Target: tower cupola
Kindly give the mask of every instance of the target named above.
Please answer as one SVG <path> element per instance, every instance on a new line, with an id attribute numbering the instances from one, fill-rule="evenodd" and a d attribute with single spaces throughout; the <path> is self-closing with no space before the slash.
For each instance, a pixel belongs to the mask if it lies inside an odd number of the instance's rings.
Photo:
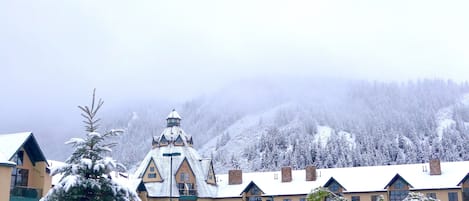
<path id="1" fill-rule="evenodd" d="M 181 117 L 180 116 L 175 110 L 174 108 L 169 114 L 166 120 L 167 120 L 167 127 L 180 126 Z"/>

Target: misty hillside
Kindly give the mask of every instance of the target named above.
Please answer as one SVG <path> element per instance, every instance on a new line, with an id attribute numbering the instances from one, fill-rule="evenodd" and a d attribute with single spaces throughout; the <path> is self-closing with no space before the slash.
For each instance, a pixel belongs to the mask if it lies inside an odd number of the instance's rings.
<path id="1" fill-rule="evenodd" d="M 245 170 L 272 170 L 287 165 L 300 169 L 309 164 L 315 164 L 320 167 L 336 167 L 425 162 L 431 157 L 440 157 L 443 161 L 469 160 L 469 147 L 466 143 L 469 137 L 469 85 L 440 80 L 425 80 L 402 83 L 389 83 L 324 79 L 286 79 L 243 80 L 226 87 L 216 93 L 197 98 L 175 107 L 183 118 L 182 125 L 186 132 L 194 136 L 195 146 L 204 156 L 213 158 L 217 172 L 222 173 L 231 168 L 239 167 Z M 169 105 L 141 104 L 103 117 L 109 123 L 108 127 L 126 128 L 126 133 L 119 138 L 118 152 L 114 152 L 114 157 L 131 167 L 137 164 L 151 148 L 151 136 L 159 134 L 165 125 L 166 114 L 172 109 Z"/>

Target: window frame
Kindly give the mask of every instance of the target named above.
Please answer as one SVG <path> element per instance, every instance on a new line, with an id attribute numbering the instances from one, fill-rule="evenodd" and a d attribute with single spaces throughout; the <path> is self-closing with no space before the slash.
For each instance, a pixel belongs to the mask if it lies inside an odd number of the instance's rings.
<path id="1" fill-rule="evenodd" d="M 452 192 L 448 192 L 448 201 L 459 201 L 459 199 L 458 192 L 450 191 Z"/>
<path id="2" fill-rule="evenodd" d="M 360 196 L 351 196 L 351 201 L 360 201 Z"/>

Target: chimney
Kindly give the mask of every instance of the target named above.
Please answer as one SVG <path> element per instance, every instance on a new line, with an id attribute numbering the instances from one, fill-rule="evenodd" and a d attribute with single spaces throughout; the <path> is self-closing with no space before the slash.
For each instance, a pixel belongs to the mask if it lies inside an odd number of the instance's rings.
<path id="1" fill-rule="evenodd" d="M 282 166 L 281 171 L 282 182 L 291 182 L 292 180 L 292 172 L 291 167 L 283 167 Z"/>
<path id="2" fill-rule="evenodd" d="M 306 166 L 305 170 L 306 172 L 306 181 L 316 181 L 317 177 L 316 170 L 316 166 L 308 165 L 310 166 Z"/>
<path id="3" fill-rule="evenodd" d="M 242 170 L 229 170 L 228 177 L 229 175 L 229 185 L 243 184 L 242 183 Z"/>
<path id="4" fill-rule="evenodd" d="M 430 175 L 441 175 L 441 173 L 440 160 L 438 159 L 431 159 L 429 163 L 430 169 Z"/>

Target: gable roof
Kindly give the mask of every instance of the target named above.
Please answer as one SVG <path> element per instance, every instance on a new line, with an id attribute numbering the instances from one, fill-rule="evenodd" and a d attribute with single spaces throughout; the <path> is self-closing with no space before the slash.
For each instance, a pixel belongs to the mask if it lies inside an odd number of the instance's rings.
<path id="1" fill-rule="evenodd" d="M 143 176 L 144 178 L 145 174 L 148 170 L 151 164 L 154 164 L 156 173 L 161 179 L 160 183 L 161 182 L 164 181 L 164 180 L 161 175 L 155 162 L 153 159 L 154 158 L 151 158 L 147 165 L 147 168 L 146 166 L 144 173 L 143 171 L 139 177 L 140 179 L 141 177 L 143 181 Z"/>
<path id="2" fill-rule="evenodd" d="M 192 171 L 196 177 L 197 193 L 199 197 L 217 197 L 217 186 L 212 185 L 207 183 L 205 179 L 206 171 L 204 170 L 202 157 L 198 154 L 196 150 L 189 146 L 174 146 L 170 145 L 151 149 L 147 154 L 137 169 L 135 173 L 136 176 L 141 175 L 145 170 L 149 161 L 153 159 L 160 173 L 160 175 L 164 181 L 162 182 L 145 182 L 144 184 L 149 197 L 169 197 L 170 193 L 170 189 L 172 189 L 172 194 L 175 198 L 179 196 L 179 192 L 177 187 L 177 183 L 174 176 L 185 158 L 190 166 Z M 172 156 L 173 164 L 172 172 L 170 172 L 170 157 L 164 157 L 163 153 L 174 153 L 176 152 L 181 153 L 181 156 Z M 172 184 L 172 188 L 170 188 L 170 179 L 173 179 Z M 172 178 L 169 177 L 173 174 Z M 237 191 L 238 194 L 241 191 Z"/>
<path id="3" fill-rule="evenodd" d="M 386 185 L 384 188 L 385 189 L 392 185 L 397 179 L 401 179 L 402 180 L 408 185 L 409 185 L 410 188 L 413 188 L 413 186 L 401 176 L 397 173 Z"/>
<path id="4" fill-rule="evenodd" d="M 189 167 L 189 169 L 194 176 L 197 181 L 197 179 L 198 175 L 195 174 L 192 168 L 190 163 L 188 161 L 187 157 L 184 157 L 184 158 L 179 164 L 176 170 L 176 174 L 175 172 L 176 175 L 180 170 L 183 164 L 186 162 Z"/>
<path id="5" fill-rule="evenodd" d="M 428 170 L 428 163 L 397 165 L 373 166 L 341 168 L 317 169 L 317 181 L 306 181 L 306 175 L 305 170 L 292 170 L 292 182 L 281 182 L 281 171 L 263 172 L 242 172 L 243 183 L 239 185 L 228 185 L 228 174 L 221 174 L 217 175 L 217 180 L 218 190 L 217 197 L 237 197 L 240 192 L 252 181 L 265 192 L 264 196 L 277 195 L 303 195 L 307 194 L 313 189 L 321 186 L 329 181 L 333 177 L 335 181 L 339 181 L 342 186 L 348 188 L 342 193 L 377 192 L 386 192 L 384 188 L 398 173 L 408 183 L 412 184 L 411 190 L 424 189 L 452 189 L 461 188 L 457 184 L 468 174 L 469 166 L 469 161 L 462 161 L 458 162 L 441 162 L 442 175 L 430 175 Z"/>
<path id="6" fill-rule="evenodd" d="M 335 177 L 332 177 L 322 186 L 327 187 L 334 182 L 338 184 L 343 190 L 343 191 L 347 191 L 347 189 L 343 186 L 335 179 L 333 178 Z"/>
<path id="7" fill-rule="evenodd" d="M 457 184 L 458 186 L 464 183 L 469 177 L 469 173 L 467 174 L 466 175 L 463 179 L 462 177 L 462 180 Z"/>
<path id="8" fill-rule="evenodd" d="M 261 191 L 261 194 L 265 194 L 264 193 L 252 180 L 240 194 L 241 196 L 243 193 L 247 193 L 252 187 L 255 187 Z"/>
<path id="9" fill-rule="evenodd" d="M 11 160 L 18 151 L 23 147 L 26 152 L 31 160 L 33 164 L 40 161 L 44 161 L 48 164 L 46 159 L 35 138 L 32 132 L 21 132 L 23 133 L 4 134 L 0 135 L 0 161 L 7 161 Z"/>

